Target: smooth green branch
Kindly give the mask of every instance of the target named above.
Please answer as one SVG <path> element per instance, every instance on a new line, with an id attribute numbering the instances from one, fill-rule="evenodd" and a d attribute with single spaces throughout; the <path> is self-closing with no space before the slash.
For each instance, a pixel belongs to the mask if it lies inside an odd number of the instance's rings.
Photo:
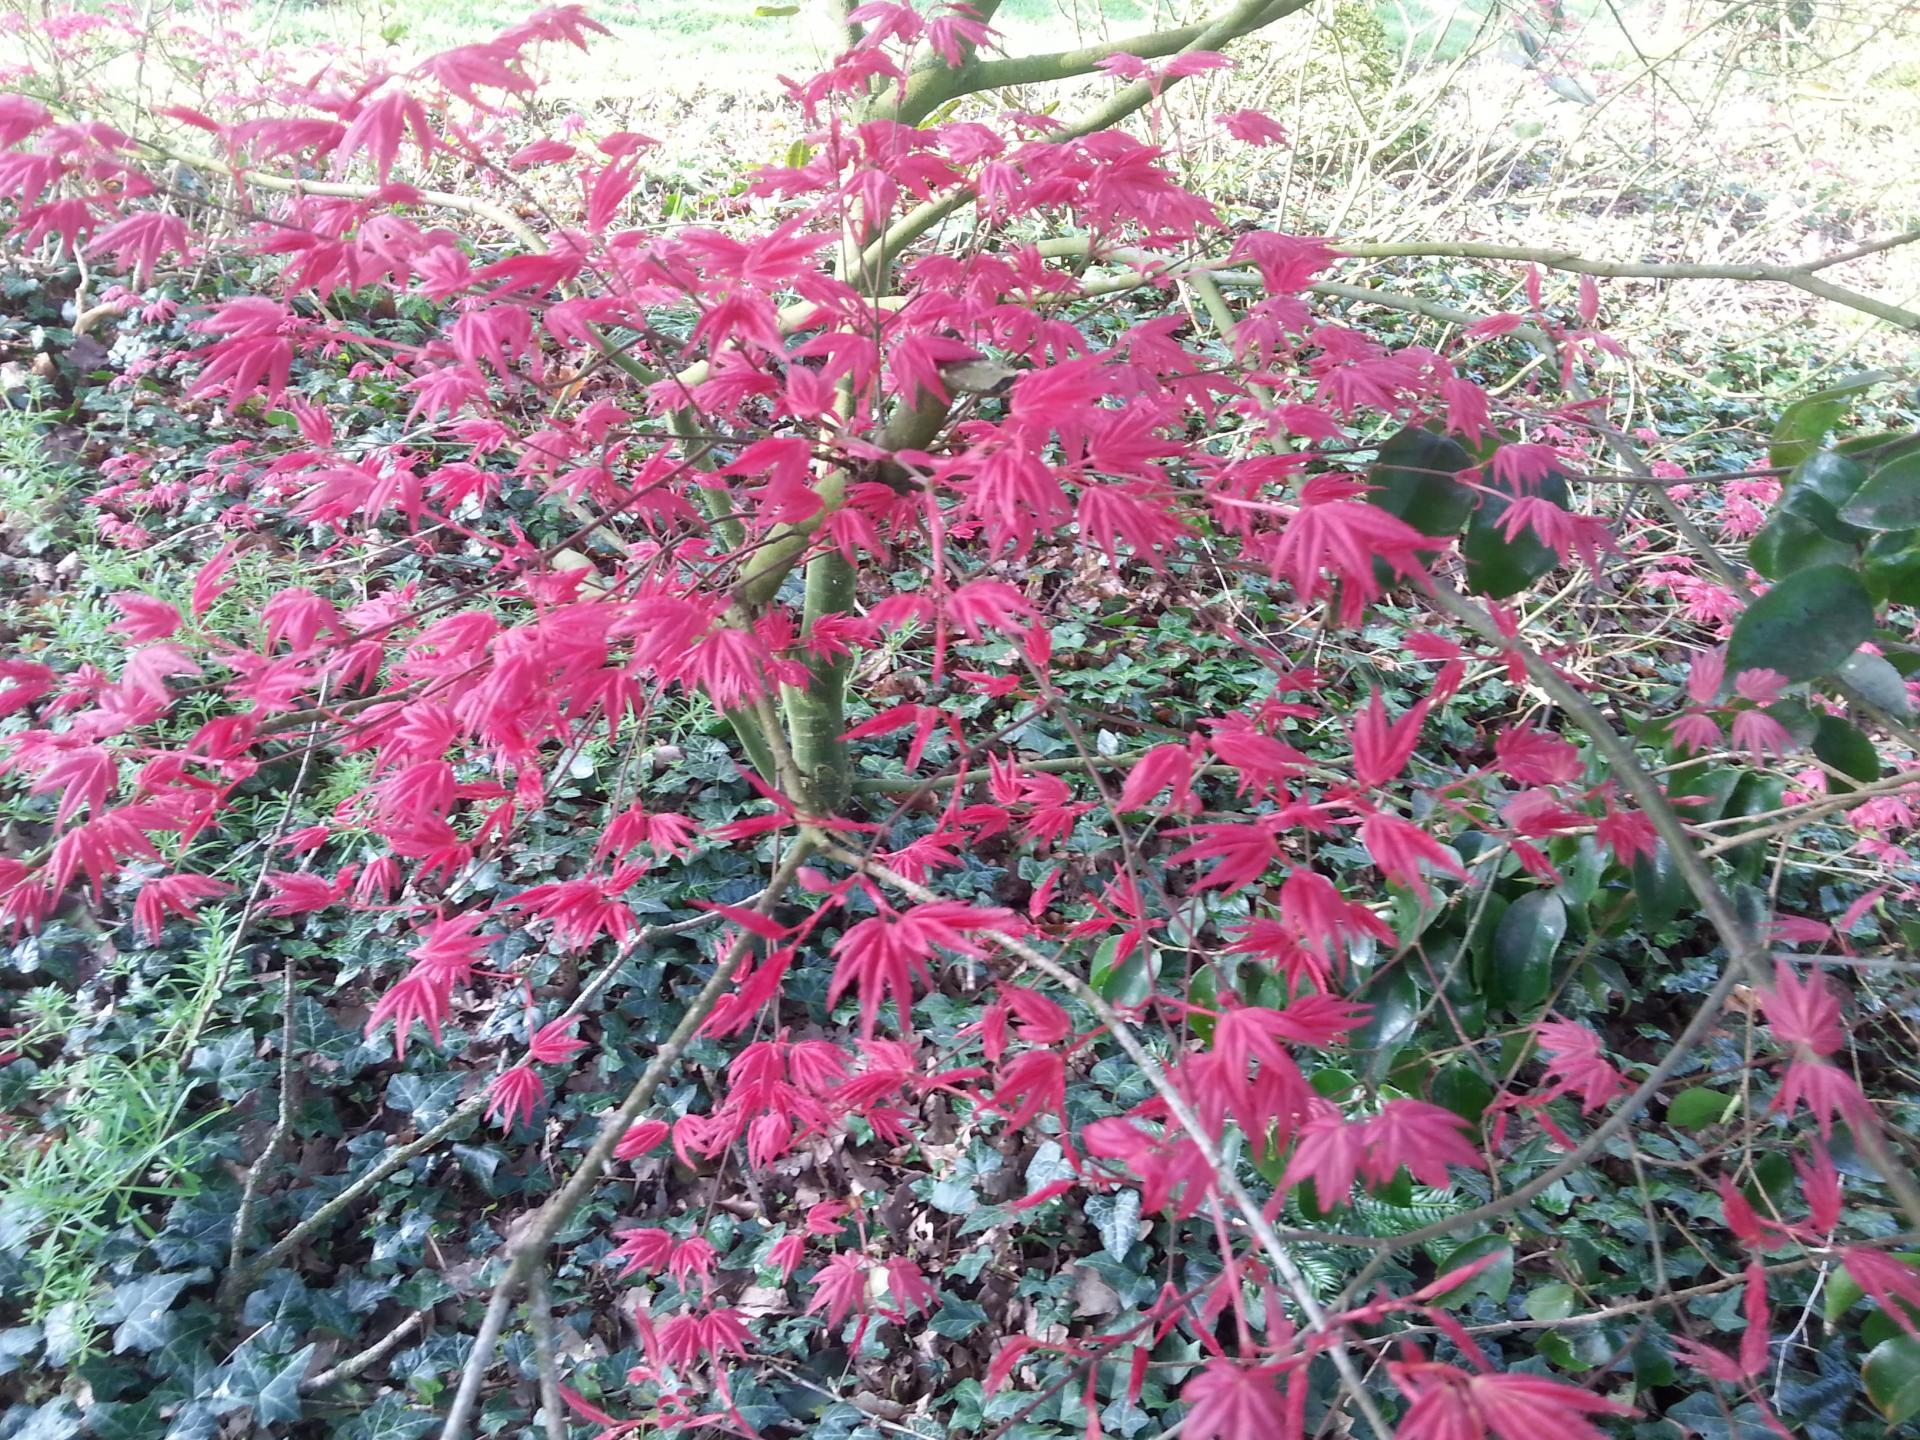
<path id="1" fill-rule="evenodd" d="M 850 793 L 851 766 L 844 734 L 846 728 L 845 697 L 853 662 L 852 652 L 844 651 L 836 658 L 820 657 L 809 662 L 806 687 L 788 686 L 783 692 L 795 765 L 806 787 L 806 798 L 814 814 L 825 816 L 839 813 Z M 837 547 L 830 547 L 812 556 L 806 567 L 803 638 L 810 639 L 815 626 L 824 619 L 854 611 L 857 575 L 853 566 Z"/>
<path id="2" fill-rule="evenodd" d="M 974 60 L 957 68 L 940 64 L 915 71 L 900 102 L 876 107 L 874 112 L 916 126 L 947 101 L 999 88 L 1052 83 L 1096 73 L 1107 59 L 1124 55 L 1150 60 L 1225 44 L 1308 7 L 1312 0 L 1250 0 L 1213 20 L 1045 53 Z"/>

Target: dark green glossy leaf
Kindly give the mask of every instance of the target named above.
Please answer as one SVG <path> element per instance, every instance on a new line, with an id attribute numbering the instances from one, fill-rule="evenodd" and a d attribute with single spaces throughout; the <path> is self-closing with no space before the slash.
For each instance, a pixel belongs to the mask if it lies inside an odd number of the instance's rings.
<path id="1" fill-rule="evenodd" d="M 1417 426 L 1407 426 L 1382 445 L 1370 476 L 1369 501 L 1402 519 L 1423 534 L 1441 538 L 1457 533 L 1473 513 L 1475 493 L 1457 480 L 1457 473 L 1471 467 L 1473 459 L 1457 441 Z"/>
<path id="2" fill-rule="evenodd" d="M 1118 951 L 1118 939 L 1109 939 L 1096 952 L 1090 974 L 1090 983 L 1103 998 L 1122 1007 L 1137 1005 L 1143 1001 L 1152 989 L 1157 956 L 1148 946 L 1139 946 L 1122 962 L 1114 964 Z"/>
<path id="3" fill-rule="evenodd" d="M 1835 451 L 1820 451 L 1810 456 L 1795 469 L 1784 488 L 1786 492 L 1801 491 L 1810 492 L 1837 509 L 1848 502 L 1870 474 L 1867 465 Z"/>
<path id="4" fill-rule="evenodd" d="M 1899 718 L 1906 718 L 1910 709 L 1908 696 L 1901 672 L 1885 657 L 1856 652 L 1837 669 L 1836 676 L 1871 704 Z"/>
<path id="5" fill-rule="evenodd" d="M 1502 918 L 1494 936 L 1490 958 L 1488 991 L 1490 1002 L 1516 1014 L 1528 1013 L 1544 1001 L 1552 985 L 1552 960 L 1567 930 L 1566 907 L 1558 895 L 1549 891 L 1534 891 L 1515 901 Z"/>
<path id="6" fill-rule="evenodd" d="M 1559 556 L 1530 527 L 1522 528 L 1510 540 L 1502 533 L 1499 522 L 1510 504 L 1507 498 L 1497 494 L 1482 495 L 1461 544 L 1469 589 L 1496 599 L 1509 597 L 1560 566 Z M 1565 477 L 1556 470 L 1543 478 L 1538 492 L 1541 497 L 1562 508 L 1570 508 L 1571 496 Z"/>
<path id="7" fill-rule="evenodd" d="M 1730 768 L 1690 765 L 1686 769 L 1675 772 L 1667 787 L 1669 798 L 1688 800 L 1683 812 L 1690 820 L 1701 821 L 1719 818 L 1741 777 L 1741 772 Z"/>
<path id="8" fill-rule="evenodd" d="M 1777 508 L 1776 517 L 1790 517 L 1806 522 L 1827 537 L 1850 547 L 1866 543 L 1872 533 L 1845 523 L 1840 517 L 1837 507 L 1821 495 L 1804 486 L 1791 486 L 1784 494 Z"/>
<path id="9" fill-rule="evenodd" d="M 1771 465 L 1781 467 L 1796 465 L 1813 453 L 1827 434 L 1848 411 L 1853 396 L 1888 378 L 1884 372 L 1867 372 L 1827 389 L 1804 396 L 1785 407 L 1775 425 L 1769 449 Z"/>
<path id="10" fill-rule="evenodd" d="M 1863 1367 L 1862 1376 L 1869 1397 L 1890 1424 L 1901 1424 L 1920 1414 L 1920 1339 L 1902 1334 L 1879 1344 L 1869 1355 Z"/>
<path id="11" fill-rule="evenodd" d="M 1863 571 L 1869 590 L 1878 602 L 1920 606 L 1920 545 L 1915 545 L 1916 535 L 1909 533 L 1896 532 L 1877 537 L 1868 547 L 1864 556 Z"/>
<path id="12" fill-rule="evenodd" d="M 1419 996 L 1411 974 L 1404 965 L 1396 965 L 1365 988 L 1364 999 L 1372 1007 L 1365 1023 L 1350 1035 L 1349 1044 L 1356 1059 L 1360 1060 L 1367 1075 L 1377 1081 L 1392 1066 L 1394 1053 L 1413 1031 L 1419 1007 Z"/>
<path id="13" fill-rule="evenodd" d="M 1455 1113 L 1465 1120 L 1477 1124 L 1492 1101 L 1494 1093 L 1491 1085 L 1478 1071 L 1464 1065 L 1448 1065 L 1437 1071 L 1431 1082 L 1430 1093 L 1432 1101 Z"/>
<path id="14" fill-rule="evenodd" d="M 1855 555 L 1854 547 L 1827 535 L 1812 522 L 1798 515 L 1782 511 L 1774 516 L 1753 538 L 1749 546 L 1749 560 L 1755 570 L 1770 580 L 1778 580 L 1797 570 L 1821 564 L 1847 564 Z"/>
<path id="15" fill-rule="evenodd" d="M 1822 565 L 1795 572 L 1749 605 L 1736 624 L 1728 648 L 1726 671 L 1729 679 L 1748 669 L 1771 669 L 1793 680 L 1807 680 L 1834 671 L 1873 633 L 1873 603 L 1858 575 L 1840 565 Z"/>
<path id="16" fill-rule="evenodd" d="M 1780 808 L 1784 799 L 1785 781 L 1776 776 L 1750 772 L 1743 776 L 1723 814 L 1726 819 L 1770 814 Z M 1727 851 L 1723 857 L 1741 879 L 1750 884 L 1756 883 L 1769 854 L 1765 841 L 1756 840 Z"/>
<path id="17" fill-rule="evenodd" d="M 1870 782 L 1879 778 L 1881 771 L 1880 755 L 1871 739 L 1854 726 L 1837 716 L 1828 714 L 1820 717 L 1818 730 L 1812 745 L 1813 752 L 1822 762 L 1854 780 Z"/>
<path id="18" fill-rule="evenodd" d="M 1634 920 L 1648 929 L 1657 929 L 1676 916 L 1693 898 L 1693 891 L 1674 862 L 1674 854 L 1665 841 L 1654 841 L 1652 850 L 1634 855 Z"/>
<path id="19" fill-rule="evenodd" d="M 1859 488 L 1839 509 L 1840 519 L 1862 529 L 1878 532 L 1895 532 L 1920 528 L 1920 451 L 1902 455 L 1877 467 Z"/>

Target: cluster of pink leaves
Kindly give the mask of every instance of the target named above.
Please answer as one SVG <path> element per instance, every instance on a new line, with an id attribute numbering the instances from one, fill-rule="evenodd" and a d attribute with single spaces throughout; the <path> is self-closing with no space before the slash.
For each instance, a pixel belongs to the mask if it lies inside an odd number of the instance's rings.
<path id="1" fill-rule="evenodd" d="M 624 895 L 653 868 L 816 821 L 867 839 L 874 859 L 921 881 L 993 837 L 1052 858 L 1095 803 L 1082 788 L 975 740 L 938 695 L 955 684 L 1044 709 L 1051 693 L 1048 626 L 1023 590 L 999 578 L 958 579 L 944 557 L 1024 561 L 1066 539 L 1117 564 L 1165 568 L 1203 533 L 1313 605 L 1356 619 L 1390 575 L 1417 576 L 1441 545 L 1368 501 L 1341 448 L 1380 420 L 1434 420 L 1474 443 L 1493 437 L 1490 398 L 1443 353 L 1381 342 L 1316 312 L 1302 297 L 1336 252 L 1318 239 L 1245 233 L 1225 258 L 1256 267 L 1266 286 L 1233 334 L 1233 365 L 1175 315 L 1123 322 L 1097 341 L 1069 310 L 1081 282 L 1021 237 L 1067 228 L 1103 252 L 1186 254 L 1222 225 L 1212 204 L 1178 185 L 1162 150 L 1115 129 L 1078 137 L 1041 114 L 907 126 L 848 114 L 875 89 L 902 83 L 917 49 L 951 59 L 993 38 L 965 6 L 862 5 L 865 40 L 793 92 L 813 129 L 805 159 L 752 176 L 738 227 L 668 229 L 635 223 L 646 137 L 507 142 L 502 105 L 531 91 L 530 46 L 583 42 L 598 26 L 570 5 L 399 74 L 297 83 L 283 71 L 238 115 L 168 111 L 230 168 L 372 177 L 361 195 L 294 194 L 237 237 L 172 200 L 138 139 L 11 94 L 0 102 L 0 180 L 17 200 L 16 239 L 81 247 L 144 286 L 161 267 L 201 254 L 278 258 L 279 290 L 220 301 L 196 313 L 201 344 L 173 359 L 201 398 L 287 406 L 301 439 L 268 465 L 288 515 L 334 532 L 338 551 L 452 535 L 493 562 L 470 591 L 383 590 L 344 608 L 313 588 L 282 588 L 243 637 L 209 623 L 237 555 L 228 543 L 197 572 L 186 609 L 139 594 L 120 597 L 128 655 L 119 676 L 6 662 L 0 712 L 34 720 L 8 737 L 3 766 L 58 802 L 44 855 L 0 861 L 0 909 L 16 929 L 44 922 L 78 880 L 98 905 L 115 877 L 139 876 L 134 925 L 148 939 L 231 888 L 203 871 L 232 796 L 318 710 L 342 748 L 368 757 L 373 779 L 332 814 L 284 838 L 258 912 L 287 918 L 341 908 L 405 912 L 418 938 L 368 1026 L 440 1038 L 460 990 L 519 981 L 488 969 L 497 937 L 530 926 L 572 951 L 631 946 L 640 926 Z M 1423 897 L 1466 872 L 1435 831 L 1492 810 L 1513 853 L 1544 883 L 1559 879 L 1544 842 L 1589 828 L 1624 862 L 1652 849 L 1652 827 L 1549 730 L 1507 729 L 1485 768 L 1426 786 L 1432 813 L 1417 822 L 1397 794 L 1428 715 L 1463 683 L 1469 649 L 1439 630 L 1408 636 L 1408 672 L 1428 675 L 1425 698 L 1395 717 L 1378 694 L 1343 722 L 1312 699 L 1326 678 L 1252 646 L 1274 670 L 1273 697 L 1138 758 L 1110 812 L 1166 827 L 1196 891 L 1248 892 L 1256 903 L 1228 950 L 1285 977 L 1288 1004 L 1211 1010 L 1212 1046 L 1176 1048 L 1167 1076 L 1216 1141 L 1235 1126 L 1328 1205 L 1404 1172 L 1429 1185 L 1487 1163 L 1487 1142 L 1447 1110 L 1407 1098 L 1355 1115 L 1313 1093 L 1301 1062 L 1342 1044 L 1367 1012 L 1341 995 L 1353 943 L 1395 941 L 1379 914 L 1297 857 L 1301 839 L 1354 832 L 1383 877 Z M 789 967 L 822 927 L 837 927 L 831 1000 L 858 997 L 857 1039 L 762 1037 L 738 1050 L 711 1112 L 637 1123 L 617 1153 L 630 1162 L 669 1141 L 688 1160 L 742 1145 L 756 1167 L 859 1120 L 881 1146 L 908 1142 L 935 1091 L 965 1098 L 1016 1127 L 1055 1119 L 1074 1174 L 1021 1203 L 1137 1182 L 1149 1208 L 1193 1216 L 1220 1193 L 1204 1153 L 1158 1098 L 1074 1135 L 1065 1117 L 1067 1076 L 1101 1031 L 1030 983 L 1000 982 L 976 1027 L 984 1064 L 943 1068 L 915 1042 L 909 1009 L 942 964 L 989 958 L 997 942 L 1116 941 L 1118 964 L 1168 926 L 1164 900 L 1124 865 L 1097 877 L 1070 928 L 1042 925 L 1063 871 L 1057 864 L 1025 915 L 951 900 L 908 905 L 865 872 L 808 870 L 809 918 L 793 926 L 726 906 L 715 918 L 759 944 L 707 1033 L 764 1033 Z M 953 789 L 930 835 L 896 852 L 858 818 L 806 816 L 762 776 L 763 812 L 709 828 L 631 794 L 607 813 L 590 868 L 489 905 L 456 908 L 446 897 L 475 861 L 508 856 L 521 823 L 546 805 L 552 758 L 596 734 L 628 735 L 676 690 L 734 709 L 808 683 L 808 663 L 871 650 L 910 625 L 932 635 L 927 698 L 880 711 L 849 738 L 910 737 L 909 772 L 937 739 L 992 765 L 984 801 Z M 735 1422 L 721 1363 L 749 1351 L 746 1320 L 707 1303 L 712 1249 L 649 1227 L 622 1234 L 614 1259 L 681 1283 L 686 1307 L 642 1337 L 666 1419 Z M 1571 1386 L 1406 1358 L 1392 1367 L 1413 1436 L 1593 1434 L 1584 1417 L 1618 1409 Z M 922 560 L 923 588 L 811 625 L 781 600 L 741 608 L 739 567 L 786 525 L 858 562 Z M 1299 1341 L 1276 1310 L 1260 1344 L 1213 1357 L 1187 1391 L 1198 1440 L 1299 1433 L 1302 1363 L 1325 1338 Z M 567 166 L 582 198 L 577 215 L 485 263 L 422 202 L 434 173 L 492 177 L 510 206 L 515 173 Z M 834 1201 L 779 1243 L 783 1277 L 821 1247 L 809 1312 L 903 1319 L 934 1304 L 925 1276 L 897 1255 L 878 1288 Z M 1865 1101 L 1831 1056 L 1842 1038 L 1830 997 L 1783 972 L 1767 1018 L 1791 1056 L 1781 1106 L 1855 1119 Z M 946 366 L 1001 355 L 1030 356 L 995 411 L 970 410 L 929 451 L 901 453 L 912 488 L 872 478 L 887 409 L 946 395 Z M 351 344 L 410 396 L 408 443 L 350 438 L 297 393 L 301 372 Z M 901 256 L 895 296 L 881 303 L 829 263 L 919 205 L 972 194 L 975 238 Z M 507 491 L 530 492 L 626 537 L 614 574 L 562 565 L 486 509 Z M 1572 1095 L 1590 1112 L 1626 1089 L 1592 1030 L 1551 1019 L 1537 1027 L 1548 1076 L 1527 1107 Z M 508 1128 L 535 1115 L 550 1075 L 586 1050 L 575 1016 L 530 1026 L 526 1052 L 494 1077 L 490 1115 Z M 1594 524 L 1527 493 L 1559 451 L 1515 442 L 1493 454 L 1490 477 L 1520 495 L 1509 513 L 1570 557 L 1595 552 Z M 418 346 L 343 327 L 313 302 L 376 285 L 444 306 L 442 333 Z M 1329 780 L 1285 737 L 1301 721 L 1345 738 L 1349 763 Z M 551 384 L 596 365 L 616 334 L 652 384 Z M 661 423 L 677 409 L 728 440 L 715 473 Z M 220 713 L 173 739 L 184 684 L 222 697 Z M 1196 791 L 1208 766 L 1230 773 L 1241 809 L 1203 813 Z M 999 669 L 949 670 L 950 644 L 1005 640 Z M 1188 1002 L 1156 993 L 1132 1015 L 1184 1033 Z M 1728 1194 L 1729 1221 L 1760 1249 L 1781 1236 Z M 1256 145 L 1284 138 L 1265 116 L 1236 111 L 1227 130 Z M 1911 1280 L 1862 1251 L 1861 1282 L 1900 1295 Z M 731 545 L 701 500 L 721 488 L 742 531 Z M 1239 1307 L 1243 1270 L 1230 1266 L 1202 1308 Z M 1121 70 L 1159 85 L 1219 57 Z M 684 1372 L 710 1360 L 720 1388 L 716 1413 Z M 1742 710 L 1735 742 L 1764 753 L 1776 741 Z M 1000 1380 L 1036 1347 L 1009 1346 Z"/>

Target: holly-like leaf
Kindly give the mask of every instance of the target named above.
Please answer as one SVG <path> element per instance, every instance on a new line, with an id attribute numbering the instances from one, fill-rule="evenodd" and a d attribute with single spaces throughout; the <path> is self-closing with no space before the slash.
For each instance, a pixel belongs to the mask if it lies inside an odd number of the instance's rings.
<path id="1" fill-rule="evenodd" d="M 1902 454 L 1878 466 L 1839 508 L 1840 519 L 1862 529 L 1879 532 L 1896 532 L 1920 528 L 1920 451 Z"/>
<path id="2" fill-rule="evenodd" d="M 1729 678 L 1749 669 L 1770 669 L 1798 682 L 1833 672 L 1872 634 L 1874 623 L 1873 602 L 1860 578 L 1847 567 L 1828 563 L 1792 573 L 1747 607 L 1735 626 L 1727 651 L 1726 672 Z"/>
<path id="3" fill-rule="evenodd" d="M 1899 1425 L 1920 1414 L 1920 1339 L 1902 1334 L 1881 1342 L 1869 1355 L 1863 1367 L 1862 1376 L 1868 1395 L 1890 1425 Z"/>
<path id="4" fill-rule="evenodd" d="M 1474 492 L 1457 480 L 1457 473 L 1472 466 L 1474 460 L 1456 440 L 1418 426 L 1406 426 L 1382 445 L 1368 481 L 1373 488 L 1366 498 L 1428 536 L 1443 537 L 1457 533 L 1474 512 Z"/>
<path id="5" fill-rule="evenodd" d="M 1510 540 L 1503 532 L 1499 523 L 1510 502 L 1498 494 L 1483 495 L 1461 543 L 1468 585 L 1476 592 L 1497 599 L 1510 597 L 1559 566 L 1560 556 L 1529 527 L 1519 529 Z M 1565 477 L 1557 471 L 1550 471 L 1539 481 L 1538 496 L 1563 509 L 1571 508 L 1571 494 Z"/>
<path id="6" fill-rule="evenodd" d="M 1552 891 L 1534 891 L 1515 901 L 1503 916 L 1492 940 L 1487 987 L 1490 1001 L 1516 1014 L 1528 1012 L 1542 1004 L 1552 986 L 1552 960 L 1567 930 L 1566 904 Z"/>
<path id="7" fill-rule="evenodd" d="M 1769 448 L 1770 463 L 1777 468 L 1797 465 L 1814 452 L 1828 433 L 1850 409 L 1852 397 L 1887 378 L 1885 372 L 1868 372 L 1849 379 L 1841 384 L 1803 397 L 1788 405 L 1776 422 Z"/>

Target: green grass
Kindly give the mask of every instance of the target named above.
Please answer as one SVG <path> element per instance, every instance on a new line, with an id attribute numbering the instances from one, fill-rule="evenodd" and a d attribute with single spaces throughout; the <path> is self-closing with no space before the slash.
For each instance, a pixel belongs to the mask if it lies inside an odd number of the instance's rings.
<path id="1" fill-rule="evenodd" d="M 197 1116 L 187 1115 L 187 1102 L 198 1081 L 187 1070 L 229 972 L 231 930 L 223 910 L 210 906 L 195 944 L 154 975 L 147 975 L 137 955 L 121 955 L 112 974 L 97 978 L 100 993 L 119 992 L 113 1009 L 140 1016 L 116 1044 L 106 1038 L 115 1021 L 55 985 L 24 994 L 14 1013 L 24 1031 L 8 1045 L 38 1059 L 9 1067 L 9 1082 L 31 1070 L 9 1108 L 34 1112 L 0 1140 L 0 1247 L 25 1258 L 28 1294 L 13 1295 L 32 1322 L 53 1319 L 84 1348 L 93 1340 L 95 1310 L 102 1299 L 103 1249 L 114 1231 L 129 1221 L 147 1230 L 143 1217 L 170 1199 L 197 1193 L 213 1151 L 201 1131 L 220 1114 L 203 1106 Z"/>

